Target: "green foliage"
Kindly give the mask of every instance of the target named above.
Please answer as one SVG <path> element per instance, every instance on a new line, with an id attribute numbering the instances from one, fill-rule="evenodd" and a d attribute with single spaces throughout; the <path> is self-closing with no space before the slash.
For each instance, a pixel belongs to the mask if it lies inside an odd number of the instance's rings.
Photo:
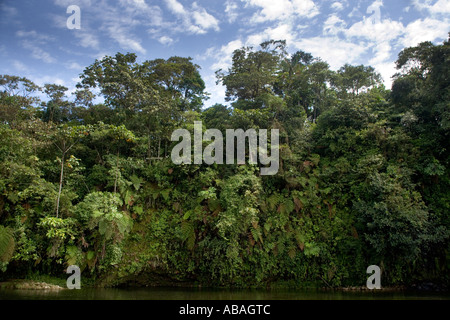
<path id="1" fill-rule="evenodd" d="M 34 94 L 41 89 L 41 88 L 28 79 L 22 77 L 6 75 L 0 75 L 0 85 L 4 90 L 0 92 L 0 123 L 9 125 L 12 128 L 19 127 L 22 122 L 31 120 L 37 115 L 40 99 L 32 94 Z"/>
<path id="2" fill-rule="evenodd" d="M 365 90 L 369 89 L 374 86 L 381 84 L 381 76 L 377 73 L 373 67 L 367 67 L 363 65 L 357 66 L 352 66 L 347 64 L 338 70 L 337 75 L 334 80 L 334 84 L 338 89 L 339 92 L 344 96 L 348 94 L 357 95 L 359 94 L 361 90 Z"/>
<path id="3" fill-rule="evenodd" d="M 372 255 L 393 269 L 393 264 L 398 266 L 411 264 L 417 261 L 422 254 L 427 251 L 430 246 L 440 246 L 448 237 L 448 230 L 443 226 L 438 226 L 432 221 L 419 193 L 405 189 L 402 185 L 402 169 L 394 166 L 389 166 L 386 173 L 376 172 L 368 175 L 364 192 L 364 200 L 355 201 L 355 209 L 358 214 L 358 218 L 364 226 L 361 231 L 364 232 L 363 238 L 373 250 Z"/>
<path id="4" fill-rule="evenodd" d="M 39 99 L 32 96 L 40 89 L 27 79 L 13 76 L 0 76 L 0 111 L 0 268 L 12 277 L 41 273 L 60 275 L 66 265 L 77 264 L 97 284 L 124 284 L 137 280 L 146 285 L 154 279 L 215 286 L 264 287 L 287 283 L 291 286 L 360 286 L 365 284 L 367 266 L 377 263 L 383 270 L 383 286 L 426 281 L 449 284 L 450 189 L 449 168 L 449 89 L 448 70 L 449 44 L 435 45 L 427 42 L 400 52 L 392 91 L 386 90 L 373 67 L 345 65 L 335 73 L 327 63 L 303 51 L 288 55 L 284 41 L 267 41 L 259 49 L 241 48 L 233 52 L 231 69 L 217 72 L 218 79 L 226 88 L 226 97 L 232 106 L 216 105 L 203 110 L 207 95 L 197 66 L 190 58 L 174 57 L 138 63 L 135 53 L 119 54 L 98 60 L 84 70 L 74 103 L 67 100 L 65 87 L 49 84 L 43 88 L 49 99 L 40 113 L 35 106 Z M 280 170 L 276 176 L 261 176 L 258 165 L 174 165 L 171 160 L 171 132 L 182 127 L 192 132 L 194 122 L 199 120 L 209 129 L 278 129 L 280 133 Z M 94 105 L 96 91 L 105 99 L 104 104 Z"/>
<path id="5" fill-rule="evenodd" d="M 15 224 L 16 240 L 16 249 L 12 259 L 13 261 L 17 261 L 23 263 L 35 262 L 39 261 L 40 257 L 38 250 L 38 239 L 31 234 L 25 223 L 22 223 L 20 218 L 18 216 Z"/>
<path id="6" fill-rule="evenodd" d="M 2 268 L 1 270 L 4 271 L 6 270 L 6 266 L 3 264 L 7 264 L 11 259 L 13 255 L 15 247 L 15 241 L 14 239 L 12 230 L 9 228 L 4 228 L 6 227 L 0 225 L 0 261 Z"/>
<path id="7" fill-rule="evenodd" d="M 46 217 L 40 220 L 42 221 L 38 225 L 46 230 L 46 235 L 49 239 L 64 240 L 68 237 L 72 240 L 74 240 L 74 233 L 73 226 L 75 222 L 72 218 L 64 219 L 53 217 Z"/>
<path id="8" fill-rule="evenodd" d="M 75 214 L 79 219 L 81 221 L 85 222 L 88 228 L 97 230 L 100 237 L 107 241 L 112 240 L 114 243 L 120 241 L 126 233 L 130 231 L 132 223 L 130 219 L 125 213 L 118 210 L 118 206 L 121 206 L 123 203 L 118 196 L 110 193 L 95 192 L 86 196 L 83 202 L 80 203 L 75 210 Z"/>
<path id="9" fill-rule="evenodd" d="M 226 74 L 223 70 L 216 71 L 218 81 L 223 83 L 227 87 L 226 96 L 226 101 L 233 101 L 237 99 L 241 99 L 250 103 L 246 108 L 256 109 L 261 107 L 261 104 L 254 100 L 262 94 L 271 92 L 270 88 L 276 80 L 276 73 L 279 67 L 279 62 L 285 51 L 285 41 L 269 41 L 261 44 L 261 50 L 256 52 L 249 48 L 244 48 L 233 51 L 233 62 L 232 66 Z M 270 50 L 271 45 L 275 46 Z"/>

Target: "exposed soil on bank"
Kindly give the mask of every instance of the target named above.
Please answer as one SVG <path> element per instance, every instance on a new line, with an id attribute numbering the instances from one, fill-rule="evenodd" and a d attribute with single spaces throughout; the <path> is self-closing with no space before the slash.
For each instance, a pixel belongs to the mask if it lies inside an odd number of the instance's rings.
<path id="1" fill-rule="evenodd" d="M 7 289 L 30 290 L 50 290 L 54 291 L 59 290 L 63 290 L 67 289 L 57 285 L 56 285 L 43 282 L 28 280 L 20 280 L 16 279 L 18 280 L 11 280 L 4 282 L 0 282 L 0 289 Z"/>

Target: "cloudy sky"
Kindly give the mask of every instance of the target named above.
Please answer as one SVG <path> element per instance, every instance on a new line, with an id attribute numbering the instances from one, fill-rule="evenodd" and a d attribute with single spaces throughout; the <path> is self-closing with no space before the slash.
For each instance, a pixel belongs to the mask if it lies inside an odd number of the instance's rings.
<path id="1" fill-rule="evenodd" d="M 233 51 L 243 46 L 257 46 L 266 39 L 287 40 L 288 51 L 292 53 L 298 50 L 309 52 L 327 62 L 334 71 L 346 63 L 372 65 L 382 74 L 386 87 L 390 88 L 392 75 L 395 71 L 394 64 L 399 52 L 405 47 L 413 46 L 423 41 L 431 41 L 438 44 L 445 40 L 450 30 L 450 0 L 214 0 L 26 0 L 20 1 L 0 0 L 0 74 L 25 76 L 38 84 L 53 83 L 64 85 L 73 91 L 79 75 L 84 68 L 103 56 L 117 53 L 136 52 L 140 61 L 173 56 L 193 57 L 195 63 L 201 66 L 201 73 L 211 97 L 206 106 L 224 102 L 224 88 L 215 84 L 215 71 L 229 67 Z M 68 29 L 67 21 L 71 14 L 66 11 L 70 5 L 77 5 L 81 12 L 80 29 Z"/>

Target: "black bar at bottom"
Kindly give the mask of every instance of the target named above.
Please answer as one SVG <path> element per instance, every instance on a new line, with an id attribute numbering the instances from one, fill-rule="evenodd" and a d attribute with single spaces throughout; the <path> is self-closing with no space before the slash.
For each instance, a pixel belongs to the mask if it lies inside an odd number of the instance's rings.
<path id="1" fill-rule="evenodd" d="M 29 301 L 17 300 L 9 301 L 0 299 L 0 307 L 5 314 L 10 309 L 16 315 L 33 317 L 44 312 L 52 318 L 89 319 L 98 316 L 102 319 L 109 316 L 124 317 L 128 320 L 145 317 L 145 319 L 218 319 L 222 318 L 241 319 L 277 319 L 322 317 L 331 317 L 342 316 L 360 319 L 368 317 L 376 317 L 380 319 L 387 317 L 399 316 L 403 319 L 408 316 L 416 315 L 428 310 L 434 315 L 444 314 L 448 307 L 448 300 L 436 301 L 426 300 L 395 301 L 391 300 L 381 301 L 332 301 L 297 301 L 291 300 L 287 301 L 235 300 L 228 301 L 202 300 L 183 301 L 175 300 L 126 301 L 122 300 L 118 301 L 70 301 L 66 300 L 58 301 L 41 301 L 35 300 Z"/>

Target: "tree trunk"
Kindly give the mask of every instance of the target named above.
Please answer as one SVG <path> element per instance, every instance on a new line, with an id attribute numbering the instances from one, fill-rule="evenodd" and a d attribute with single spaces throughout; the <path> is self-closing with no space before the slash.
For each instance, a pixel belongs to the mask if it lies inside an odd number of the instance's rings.
<path id="1" fill-rule="evenodd" d="M 114 188 L 114 193 L 118 192 L 117 191 L 117 182 L 118 178 L 119 162 L 119 151 L 117 152 L 116 169 L 115 177 Z"/>
<path id="2" fill-rule="evenodd" d="M 57 199 L 56 214 L 57 219 L 59 216 L 60 197 L 61 196 L 63 180 L 64 170 L 64 165 L 65 153 L 62 154 L 61 165 L 60 177 L 59 190 Z"/>
<path id="3" fill-rule="evenodd" d="M 165 147 L 164 158 L 167 158 L 168 144 L 167 139 L 165 142 Z"/>
<path id="4" fill-rule="evenodd" d="M 148 159 L 150 160 L 152 158 L 151 143 L 151 138 L 152 138 L 150 134 L 149 134 L 148 149 Z"/>
<path id="5" fill-rule="evenodd" d="M 159 138 L 158 147 L 158 151 L 157 158 L 160 158 L 160 154 L 161 144 L 161 138 Z"/>

